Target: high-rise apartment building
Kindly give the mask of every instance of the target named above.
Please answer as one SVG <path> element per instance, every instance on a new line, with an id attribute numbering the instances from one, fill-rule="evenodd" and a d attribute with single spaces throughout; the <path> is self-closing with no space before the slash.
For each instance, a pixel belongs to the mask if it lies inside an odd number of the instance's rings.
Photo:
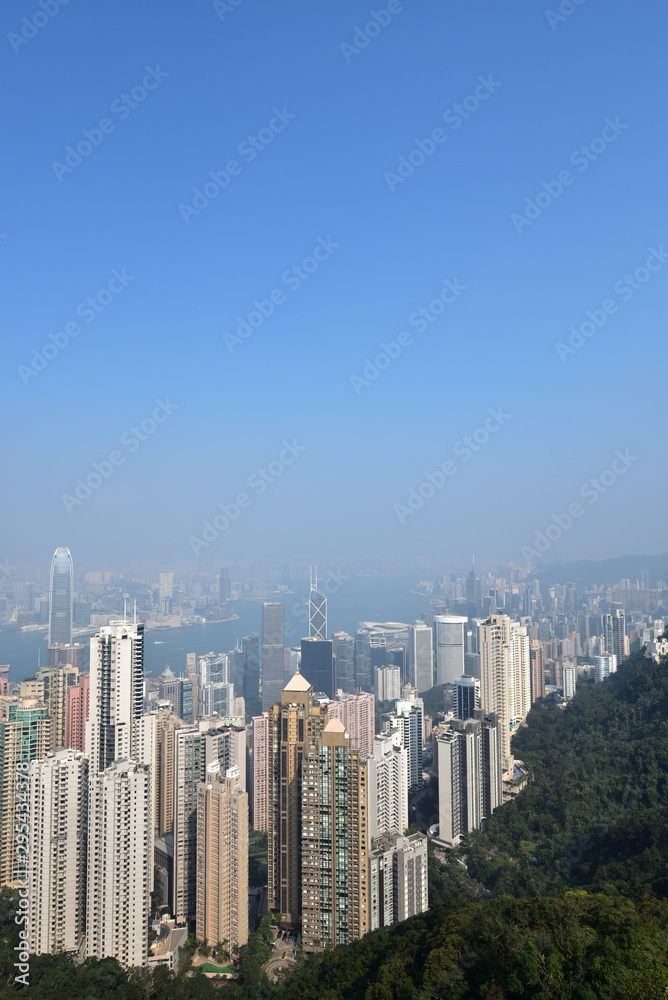
<path id="1" fill-rule="evenodd" d="M 85 933 L 88 805 L 88 760 L 80 750 L 61 749 L 29 764 L 28 860 L 29 902 L 29 949 L 32 954 L 78 953 Z"/>
<path id="2" fill-rule="evenodd" d="M 266 711 L 280 701 L 284 677 L 284 605 L 280 603 L 265 602 L 262 606 L 262 710 Z"/>
<path id="3" fill-rule="evenodd" d="M 628 642 L 626 634 L 625 615 L 625 610 L 616 607 L 610 614 L 604 615 L 604 633 L 605 653 L 609 655 L 615 655 L 617 658 L 617 665 L 621 664 L 628 655 Z"/>
<path id="4" fill-rule="evenodd" d="M 207 767 L 218 761 L 223 772 L 237 765 L 240 771 L 239 782 L 242 790 L 246 791 L 246 759 L 247 731 L 244 727 L 218 726 L 214 718 L 204 718 L 195 725 L 176 729 L 174 736 L 174 813 L 173 820 L 174 842 L 174 901 L 175 917 L 179 924 L 196 920 L 197 822 L 197 786 L 206 779 Z"/>
<path id="5" fill-rule="evenodd" d="M 38 681 L 42 683 L 43 690 L 41 696 L 48 709 L 51 720 L 51 750 L 67 748 L 66 735 L 67 709 L 69 697 L 69 689 L 77 687 L 79 680 L 79 670 L 68 663 L 56 666 L 49 666 L 38 668 L 36 676 Z"/>
<path id="6" fill-rule="evenodd" d="M 373 667 L 374 681 L 374 688 L 375 696 L 378 701 L 394 701 L 400 698 L 401 690 L 401 671 L 399 666 Z"/>
<path id="7" fill-rule="evenodd" d="M 184 727 L 185 723 L 176 715 L 169 711 L 162 711 L 158 713 L 156 726 L 157 760 L 156 786 L 157 790 L 157 807 L 154 823 L 160 837 L 173 833 L 174 807 L 175 741 L 176 731 Z"/>
<path id="8" fill-rule="evenodd" d="M 78 670 L 80 674 L 84 672 L 85 654 L 85 647 L 83 643 L 53 643 L 48 646 L 48 655 L 47 666 L 58 666 L 62 664 L 69 664 L 73 667 Z"/>
<path id="9" fill-rule="evenodd" d="M 409 670 L 409 682 L 421 693 L 433 687 L 433 631 L 429 625 L 416 623 L 409 628 L 409 654 L 408 658 Z"/>
<path id="10" fill-rule="evenodd" d="M 61 643 L 70 644 L 72 640 L 73 608 L 73 569 L 72 558 L 68 548 L 57 548 L 52 559 L 49 598 L 49 644 Z"/>
<path id="11" fill-rule="evenodd" d="M 153 828 L 150 768 L 127 760 L 113 762 L 102 772 L 91 771 L 89 789 L 87 903 L 86 914 L 86 957 L 101 959 L 114 956 L 124 968 L 145 967 L 148 963 L 148 928 L 150 909 L 150 896 L 153 886 Z"/>
<path id="12" fill-rule="evenodd" d="M 494 615 L 480 623 L 478 640 L 481 659 L 481 705 L 485 712 L 498 715 L 501 729 L 502 753 L 504 770 L 512 765 L 510 741 L 512 731 L 525 719 L 531 704 L 531 664 L 528 631 L 505 615 Z"/>
<path id="13" fill-rule="evenodd" d="M 67 687 L 67 700 L 65 726 L 65 748 L 85 751 L 85 745 L 86 723 L 89 718 L 90 696 L 90 674 L 79 675 L 78 685 Z"/>
<path id="14" fill-rule="evenodd" d="M 260 649 L 259 636 L 256 632 L 242 638 L 241 643 L 241 656 L 237 658 L 235 677 L 236 691 L 244 697 L 247 716 L 251 717 L 258 714 L 262 711 L 262 700 L 260 694 Z"/>
<path id="15" fill-rule="evenodd" d="M 436 684 L 454 683 L 455 677 L 465 674 L 465 635 L 468 618 L 450 615 L 446 616 L 434 616 L 434 622 L 436 653 Z"/>
<path id="16" fill-rule="evenodd" d="M 133 742 L 136 732 L 134 724 L 143 713 L 144 653 L 144 625 L 122 621 L 103 627 L 90 639 L 90 712 L 86 730 L 86 748 L 89 756 L 91 774 L 104 771 L 113 761 L 133 760 L 135 748 Z"/>
<path id="17" fill-rule="evenodd" d="M 252 759 L 253 779 L 252 825 L 255 830 L 267 833 L 268 827 L 268 773 L 269 751 L 269 715 L 267 711 L 253 718 L 253 755 Z"/>
<path id="18" fill-rule="evenodd" d="M 606 654 L 594 656 L 594 669 L 595 683 L 600 684 L 617 671 L 617 656 L 614 654 Z"/>
<path id="19" fill-rule="evenodd" d="M 408 750 L 403 744 L 402 735 L 397 731 L 380 734 L 374 738 L 371 755 L 367 760 L 368 782 L 368 821 L 370 838 L 376 838 L 393 830 L 403 834 L 409 825 L 408 812 L 409 770 Z"/>
<path id="20" fill-rule="evenodd" d="M 214 762 L 207 768 L 206 781 L 198 785 L 197 798 L 196 938 L 200 942 L 227 942 L 230 950 L 241 947 L 248 942 L 248 840 L 249 820 L 248 795 L 240 786 L 238 765 L 222 772 L 219 762 Z"/>
<path id="21" fill-rule="evenodd" d="M 540 698 L 545 697 L 545 661 L 543 644 L 538 640 L 530 640 L 530 647 L 531 679 L 531 701 L 532 705 Z"/>
<path id="22" fill-rule="evenodd" d="M 409 788 L 417 787 L 422 784 L 424 730 L 423 717 L 423 709 L 421 699 L 419 703 L 415 703 L 407 701 L 397 701 L 395 714 L 389 716 L 388 725 L 389 730 L 398 729 L 402 736 L 403 744 L 408 749 L 409 773 Z"/>
<path id="23" fill-rule="evenodd" d="M 428 907 L 428 869 L 427 838 L 420 834 L 404 836 L 394 830 L 372 841 L 369 851 L 369 895 L 370 913 L 369 930 L 373 931 L 426 911 Z"/>
<path id="24" fill-rule="evenodd" d="M 296 872 L 301 895 L 301 930 L 303 946 L 307 951 L 348 944 L 361 938 L 369 930 L 367 813 L 369 803 L 365 765 L 357 751 L 351 749 L 342 723 L 338 720 L 330 720 L 315 741 L 306 743 L 302 762 L 301 797 L 300 864 Z"/>
<path id="25" fill-rule="evenodd" d="M 452 847 L 457 845 L 464 834 L 480 827 L 482 820 L 491 815 L 502 799 L 502 777 L 498 729 L 498 719 L 494 715 L 485 717 L 483 711 L 476 711 L 478 718 L 465 721 L 454 720 L 437 742 L 439 809 L 439 840 Z"/>
<path id="26" fill-rule="evenodd" d="M 375 729 L 375 698 L 373 694 L 365 692 L 354 694 L 347 694 L 342 691 L 337 691 L 337 700 L 328 702 L 328 719 L 337 718 L 342 722 L 350 738 L 351 746 L 359 751 L 363 757 L 367 757 L 372 751 Z"/>
<path id="27" fill-rule="evenodd" d="M 455 678 L 455 683 L 453 712 L 455 719 L 465 720 L 473 717 L 474 711 L 480 708 L 480 679 L 465 675 Z"/>
<path id="28" fill-rule="evenodd" d="M 51 746 L 51 723 L 46 705 L 35 699 L 22 699 L 6 696 L 0 698 L 0 886 L 16 886 L 23 877 L 20 870 L 26 866 L 17 853 L 17 787 L 17 771 L 26 769 L 17 765 L 27 765 L 32 761 L 44 758 Z"/>
<path id="29" fill-rule="evenodd" d="M 268 909 L 280 917 L 282 923 L 296 929 L 301 926 L 302 906 L 301 858 L 302 818 L 302 764 L 311 746 L 316 744 L 327 721 L 326 707 L 315 697 L 312 686 L 298 671 L 290 680 L 280 695 L 280 701 L 269 708 L 268 739 L 269 754 L 268 773 Z"/>
<path id="30" fill-rule="evenodd" d="M 563 695 L 565 699 L 570 700 L 574 697 L 576 691 L 577 675 L 575 665 L 569 661 L 563 661 Z"/>

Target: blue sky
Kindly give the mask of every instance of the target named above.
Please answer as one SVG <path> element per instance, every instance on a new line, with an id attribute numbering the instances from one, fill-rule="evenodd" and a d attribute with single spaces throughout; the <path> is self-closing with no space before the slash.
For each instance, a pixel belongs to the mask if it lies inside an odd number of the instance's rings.
<path id="1" fill-rule="evenodd" d="M 5 482 L 1 557 L 21 565 L 46 561 L 56 545 L 68 545 L 81 566 L 115 566 L 131 560 L 208 565 L 247 558 L 327 560 L 355 556 L 434 557 L 467 553 L 522 562 L 522 548 L 580 496 L 583 484 L 610 467 L 618 449 L 634 459 L 550 547 L 550 560 L 665 551 L 662 361 L 665 340 L 668 230 L 666 214 L 665 6 L 586 0 L 560 21 L 545 15 L 558 4 L 410 1 L 372 6 L 358 0 L 287 5 L 258 0 L 229 4 L 169 0 L 90 5 L 74 0 L 43 17 L 37 0 L 7 0 L 1 13 L 0 64 L 5 92 L 1 232 Z M 498 406 L 509 418 L 415 510 L 402 515 L 409 497 Z M 563 361 L 554 346 L 610 299 L 615 311 Z M 465 288 L 422 333 L 408 318 L 439 296 L 447 279 Z M 413 338 L 367 386 L 350 380 L 403 331 Z M 195 214 L 181 208 L 232 160 L 228 185 Z M 274 311 L 241 343 L 231 342 L 239 322 L 275 291 Z M 81 503 L 64 500 L 114 452 L 119 455 Z M 80 330 L 37 371 L 36 355 L 70 323 Z M 105 119 L 88 155 L 66 172 L 58 163 Z M 193 542 L 240 492 L 248 497 L 235 519 Z M 271 461 L 280 473 L 260 491 L 248 479 Z M 418 149 L 436 128 L 444 138 L 421 163 Z M 401 183 L 387 179 L 410 154 L 416 167 Z M 653 247 L 657 252 L 630 292 L 624 276 L 645 265 Z M 531 223 L 512 222 L 543 191 Z M 106 288 L 94 317 L 80 303 Z M 157 400 L 168 401 L 163 422 L 151 424 Z M 285 275 L 310 256 L 299 282 Z M 287 465 L 284 440 L 301 449 Z M 146 422 L 143 441 L 128 429 Z M 468 99 L 466 120 L 453 109 Z M 253 161 L 247 137 L 259 136 Z M 575 151 L 592 143 L 589 161 Z"/>

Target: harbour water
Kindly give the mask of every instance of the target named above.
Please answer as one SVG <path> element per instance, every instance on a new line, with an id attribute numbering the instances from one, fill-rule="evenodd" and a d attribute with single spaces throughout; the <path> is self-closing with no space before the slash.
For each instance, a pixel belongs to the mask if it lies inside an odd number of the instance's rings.
<path id="1" fill-rule="evenodd" d="M 398 575 L 369 575 L 329 580 L 329 584 L 321 580 L 320 589 L 328 595 L 328 632 L 341 629 L 353 634 L 360 621 L 391 621 L 411 623 L 431 607 L 430 600 L 411 593 L 416 583 L 416 579 Z M 185 672 L 186 653 L 193 652 L 202 655 L 211 651 L 222 653 L 234 648 L 239 638 L 252 632 L 261 633 L 261 601 L 238 601 L 230 605 L 239 617 L 228 621 L 213 622 L 176 629 L 163 629 L 146 632 L 145 669 L 147 675 L 158 676 L 168 664 L 177 675 Z M 43 665 L 47 663 L 47 634 L 45 630 L 27 632 L 13 631 L 0 633 L 0 663 L 10 664 L 10 680 L 18 682 L 34 674 L 39 662 Z M 275 596 L 271 599 L 285 604 L 286 646 L 299 645 L 301 637 L 308 634 L 307 617 L 308 585 L 294 584 L 292 593 Z M 82 641 L 88 649 L 88 636 L 74 641 Z"/>

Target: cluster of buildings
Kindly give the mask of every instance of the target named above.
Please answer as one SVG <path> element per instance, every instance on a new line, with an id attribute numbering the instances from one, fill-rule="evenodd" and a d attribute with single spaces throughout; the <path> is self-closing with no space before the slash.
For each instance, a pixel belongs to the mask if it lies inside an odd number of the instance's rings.
<path id="1" fill-rule="evenodd" d="M 464 581 L 445 580 L 431 587 L 432 609 L 412 624 L 362 621 L 354 634 L 327 631 L 327 601 L 312 579 L 308 604 L 308 633 L 298 646 L 287 647 L 283 603 L 263 602 L 261 635 L 249 634 L 227 653 L 187 654 L 184 677 L 168 668 L 155 680 L 144 676 L 144 625 L 133 616 L 104 621 L 91 638 L 89 672 L 85 672 L 85 646 L 73 640 L 72 561 L 67 549 L 57 549 L 51 568 L 48 662 L 10 695 L 8 667 L 0 666 L 0 885 L 30 884 L 30 950 L 37 953 L 68 951 L 80 958 L 114 956 L 126 967 L 176 963 L 189 931 L 200 941 L 242 948 L 249 935 L 249 831 L 267 833 L 266 906 L 312 950 L 343 944 L 428 908 L 427 837 L 409 833 L 409 791 L 432 779 L 438 786 L 438 826 L 429 832 L 448 848 L 482 824 L 504 800 L 504 784 L 519 775 L 511 740 L 537 699 L 554 692 L 566 703 L 574 696 L 579 674 L 589 670 L 601 684 L 640 642 L 650 655 L 661 655 L 665 622 L 639 610 L 639 599 L 611 600 L 641 590 L 630 585 L 605 593 L 517 578 L 480 578 L 474 568 Z M 13 805 L 20 801 L 29 826 L 28 844 L 19 852 Z M 443 711 L 425 716 L 423 694 L 444 684 Z M 173 580 L 161 578 L 157 599 L 167 615 Z M 156 944 L 149 945 L 148 928 L 157 909 L 163 911 Z M 220 600 L 231 595 L 229 574 L 219 574 Z"/>

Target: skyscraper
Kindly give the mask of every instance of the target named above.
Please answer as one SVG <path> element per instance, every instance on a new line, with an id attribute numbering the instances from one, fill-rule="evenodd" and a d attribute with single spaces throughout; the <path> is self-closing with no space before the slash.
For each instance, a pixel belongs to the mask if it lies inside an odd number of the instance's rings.
<path id="1" fill-rule="evenodd" d="M 84 674 L 79 677 L 79 685 L 67 687 L 67 700 L 65 734 L 65 748 L 85 751 L 85 742 L 86 724 L 89 718 L 90 694 L 90 674 Z"/>
<path id="2" fill-rule="evenodd" d="M 197 786 L 197 812 L 196 937 L 199 942 L 227 942 L 230 950 L 241 947 L 248 942 L 248 838 L 249 820 L 248 795 L 240 786 L 238 765 L 222 772 L 219 762 L 214 762 L 207 769 L 206 781 Z"/>
<path id="3" fill-rule="evenodd" d="M 90 761 L 91 774 L 102 772 L 113 762 L 134 759 L 135 723 L 143 713 L 144 653 L 144 625 L 120 621 L 104 627 L 90 640 L 90 716 L 86 731 L 86 746 Z"/>
<path id="4" fill-rule="evenodd" d="M 531 666 L 529 640 L 526 628 L 521 627 L 507 616 L 501 614 L 492 616 L 480 624 L 478 638 L 481 660 L 481 706 L 487 714 L 493 712 L 498 716 L 501 732 L 502 757 L 504 770 L 512 766 L 510 740 L 513 729 L 526 718 L 531 702 Z"/>
<path id="5" fill-rule="evenodd" d="M 437 742 L 439 810 L 439 839 L 450 846 L 456 846 L 464 834 L 480 827 L 482 820 L 491 815 L 502 799 L 502 776 L 498 734 L 498 719 L 494 715 L 486 717 L 482 711 L 476 710 L 477 719 L 455 720 Z"/>
<path id="6" fill-rule="evenodd" d="M 69 644 L 72 640 L 73 606 L 73 569 L 72 558 L 68 548 L 57 548 L 52 559 L 50 582 L 49 626 L 49 644 L 60 643 Z"/>
<path id="7" fill-rule="evenodd" d="M 333 632 L 332 640 L 333 644 L 333 652 L 335 664 L 335 690 L 341 690 L 346 693 L 353 693 L 355 689 L 355 669 L 354 665 L 355 641 L 350 635 L 342 631 Z"/>
<path id="8" fill-rule="evenodd" d="M 375 838 L 394 830 L 403 834 L 408 826 L 408 804 L 409 772 L 408 749 L 404 746 L 400 733 L 396 731 L 380 734 L 374 738 L 371 756 L 367 758 L 368 780 L 368 815 L 369 837 Z"/>
<path id="9" fill-rule="evenodd" d="M 302 763 L 308 752 L 308 748 L 316 743 L 327 720 L 326 709 L 315 697 L 312 686 L 298 671 L 290 680 L 280 695 L 280 701 L 269 708 L 268 819 L 268 907 L 285 924 L 296 929 L 300 928 L 302 909 L 301 855 L 302 819 Z"/>
<path id="10" fill-rule="evenodd" d="M 17 771 L 23 771 L 31 761 L 45 758 L 51 744 L 51 723 L 46 705 L 33 698 L 20 699 L 13 697 L 0 697 L 0 887 L 6 885 L 15 886 L 23 876 L 19 873 L 24 862 L 17 854 L 16 827 L 18 814 L 17 809 Z"/>
<path id="11" fill-rule="evenodd" d="M 88 806 L 88 761 L 81 751 L 64 748 L 31 763 L 29 773 L 29 925 L 29 945 L 31 954 L 78 953 L 85 933 Z"/>
<path id="12" fill-rule="evenodd" d="M 300 671 L 312 685 L 315 692 L 326 694 L 328 698 L 332 698 L 334 694 L 334 684 L 333 645 L 332 640 L 310 637 L 301 639 L 301 660 Z"/>
<path id="13" fill-rule="evenodd" d="M 265 712 L 258 716 L 253 717 L 253 755 L 252 759 L 253 773 L 253 786 L 252 825 L 255 830 L 267 833 L 268 825 L 268 757 L 269 714 Z"/>
<path id="14" fill-rule="evenodd" d="M 327 598 L 317 591 L 317 568 L 316 566 L 315 579 L 311 578 L 309 597 L 309 637 L 316 639 L 327 639 Z"/>
<path id="15" fill-rule="evenodd" d="M 370 691 L 372 686 L 371 661 L 371 649 L 370 632 L 366 629 L 360 629 L 356 630 L 355 639 L 355 681 L 357 688 L 366 691 Z"/>
<path id="16" fill-rule="evenodd" d="M 258 714 L 262 711 L 262 701 L 260 695 L 260 651 L 259 636 L 256 632 L 242 638 L 241 643 L 241 663 L 237 662 L 235 681 L 237 692 L 244 697 L 247 716 L 251 717 Z M 240 677 L 240 667 L 242 672 Z"/>
<path id="17" fill-rule="evenodd" d="M 79 680 L 79 670 L 70 664 L 63 664 L 58 666 L 48 666 L 39 668 L 37 672 L 37 679 L 43 682 L 43 699 L 48 708 L 51 721 L 51 750 L 66 748 L 66 724 L 69 690 L 77 687 Z"/>
<path id="18" fill-rule="evenodd" d="M 350 695 L 343 692 L 337 692 L 339 699 L 328 703 L 328 719 L 337 718 L 341 721 L 350 737 L 352 747 L 358 750 L 365 757 L 371 754 L 375 731 L 375 698 L 373 694 L 365 692 Z"/>
<path id="19" fill-rule="evenodd" d="M 114 762 L 102 772 L 91 771 L 89 792 L 87 908 L 86 913 L 86 957 L 101 959 L 114 956 L 124 968 L 145 967 L 148 962 L 148 928 L 150 909 L 150 896 L 153 886 L 153 825 L 150 769 L 127 760 Z"/>
<path id="20" fill-rule="evenodd" d="M 196 920 L 197 828 L 197 786 L 206 779 L 207 767 L 217 761 L 224 772 L 236 765 L 240 769 L 239 784 L 245 792 L 247 729 L 228 726 L 216 726 L 215 720 L 202 718 L 196 725 L 177 728 L 174 735 L 174 905 L 176 921 L 183 923 Z"/>
<path id="21" fill-rule="evenodd" d="M 628 654 L 625 621 L 625 610 L 616 607 L 611 613 L 604 616 L 604 631 L 605 653 L 610 655 L 614 654 L 617 658 L 617 665 L 621 664 Z"/>
<path id="22" fill-rule="evenodd" d="M 284 605 L 280 603 L 265 602 L 262 606 L 262 710 L 266 711 L 280 701 L 284 677 Z"/>
<path id="23" fill-rule="evenodd" d="M 416 834 L 405 837 L 395 829 L 372 841 L 369 851 L 369 902 L 370 914 L 369 931 L 376 930 L 428 910 L 428 868 L 427 839 L 424 835 Z"/>
<path id="24" fill-rule="evenodd" d="M 545 668 L 544 649 L 542 643 L 538 640 L 530 640 L 530 647 L 531 677 L 531 699 L 532 705 L 540 698 L 545 697 Z"/>
<path id="25" fill-rule="evenodd" d="M 303 947 L 307 950 L 345 945 L 361 938 L 369 930 L 367 812 L 369 805 L 365 765 L 357 751 L 351 749 L 342 722 L 331 719 L 315 741 L 305 745 L 302 767 L 301 796 L 302 828 L 298 831 L 301 863 L 296 873 L 301 891 L 301 930 Z"/>
<path id="26" fill-rule="evenodd" d="M 433 687 L 433 630 L 429 625 L 416 623 L 409 628 L 409 682 L 421 693 Z"/>
<path id="27" fill-rule="evenodd" d="M 475 678 L 464 675 L 455 679 L 454 706 L 454 717 L 461 720 L 472 718 L 475 710 L 480 708 L 480 680 Z"/>
<path id="28" fill-rule="evenodd" d="M 220 571 L 219 584 L 219 599 L 221 603 L 230 599 L 231 595 L 231 582 L 228 569 L 223 567 Z"/>
<path id="29" fill-rule="evenodd" d="M 570 700 L 574 697 L 576 691 L 577 677 L 575 665 L 569 661 L 563 661 L 563 697 Z"/>
<path id="30" fill-rule="evenodd" d="M 465 632 L 468 620 L 466 617 L 454 616 L 434 616 L 434 624 L 436 644 L 436 684 L 454 683 L 456 677 L 465 674 Z"/>

